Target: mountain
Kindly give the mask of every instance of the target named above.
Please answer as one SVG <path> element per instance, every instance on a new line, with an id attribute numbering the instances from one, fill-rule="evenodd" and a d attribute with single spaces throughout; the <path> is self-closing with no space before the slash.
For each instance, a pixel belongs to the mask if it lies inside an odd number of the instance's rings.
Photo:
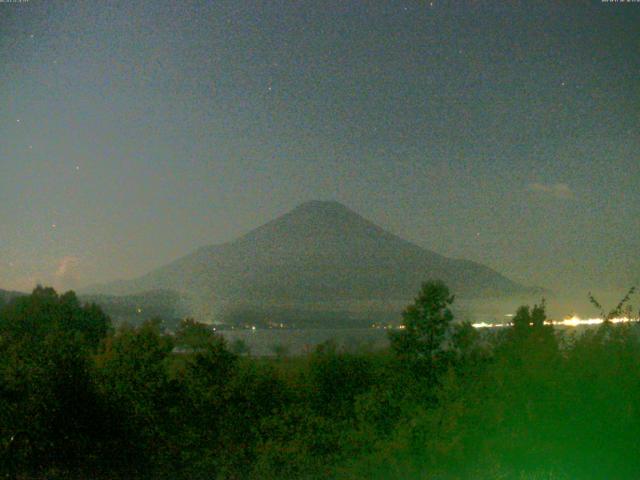
<path id="1" fill-rule="evenodd" d="M 20 296 L 24 296 L 25 294 L 21 292 L 11 291 L 4 290 L 0 289 L 0 305 L 7 303 L 12 300 L 12 299 Z"/>
<path id="2" fill-rule="evenodd" d="M 468 298 L 487 296 L 501 296 L 525 293 L 527 289 L 483 265 L 469 261 L 448 258 L 418 246 L 379 227 L 338 202 L 310 201 L 230 242 L 201 248 L 186 256 L 134 280 L 116 282 L 91 288 L 93 292 L 121 295 L 156 290 L 179 292 L 190 299 L 192 312 L 197 317 L 220 320 L 236 316 L 304 317 L 327 312 L 352 313 L 365 310 L 377 311 L 381 309 L 398 314 L 400 305 L 404 305 L 414 297 L 422 282 L 428 279 L 441 279 L 458 295 Z"/>

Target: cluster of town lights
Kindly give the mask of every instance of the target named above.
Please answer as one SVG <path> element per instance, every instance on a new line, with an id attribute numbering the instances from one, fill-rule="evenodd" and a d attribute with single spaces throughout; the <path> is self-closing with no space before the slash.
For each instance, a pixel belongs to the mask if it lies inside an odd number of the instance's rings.
<path id="1" fill-rule="evenodd" d="M 560 321 L 550 320 L 544 322 L 545 325 L 560 326 L 572 327 L 583 326 L 598 325 L 603 323 L 605 319 L 599 318 L 582 319 L 574 315 L 574 316 Z M 512 322 L 498 323 L 491 323 L 481 322 L 472 324 L 473 327 L 478 328 L 490 328 L 507 327 L 512 325 Z M 610 323 L 627 323 L 634 320 L 627 317 L 620 317 L 609 319 Z"/>

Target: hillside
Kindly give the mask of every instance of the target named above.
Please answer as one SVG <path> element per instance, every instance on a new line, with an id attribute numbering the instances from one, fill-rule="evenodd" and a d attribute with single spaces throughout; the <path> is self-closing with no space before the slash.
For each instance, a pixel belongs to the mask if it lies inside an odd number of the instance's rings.
<path id="1" fill-rule="evenodd" d="M 0 305 L 4 303 L 8 303 L 10 301 L 14 298 L 21 296 L 26 294 L 21 292 L 11 291 L 4 290 L 0 289 Z"/>

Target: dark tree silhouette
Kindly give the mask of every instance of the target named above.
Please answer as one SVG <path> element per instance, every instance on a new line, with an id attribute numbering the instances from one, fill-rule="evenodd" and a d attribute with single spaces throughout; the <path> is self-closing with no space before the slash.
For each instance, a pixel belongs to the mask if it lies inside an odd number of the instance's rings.
<path id="1" fill-rule="evenodd" d="M 453 315 L 449 307 L 453 303 L 454 299 L 446 285 L 440 281 L 430 281 L 423 284 L 420 292 L 413 303 L 406 308 L 403 313 L 403 328 L 397 331 L 390 332 L 389 337 L 392 349 L 401 357 L 433 376 L 437 367 L 441 366 L 440 357 L 445 356 L 445 344 L 453 319 Z"/>
<path id="2" fill-rule="evenodd" d="M 596 308 L 597 308 L 601 317 L 605 323 L 609 323 L 611 320 L 624 314 L 631 316 L 632 314 L 632 308 L 630 304 L 631 298 L 636 291 L 636 287 L 632 286 L 625 295 L 614 308 L 606 312 L 604 308 L 599 301 L 595 298 L 591 292 L 589 292 L 588 297 L 591 304 Z"/>

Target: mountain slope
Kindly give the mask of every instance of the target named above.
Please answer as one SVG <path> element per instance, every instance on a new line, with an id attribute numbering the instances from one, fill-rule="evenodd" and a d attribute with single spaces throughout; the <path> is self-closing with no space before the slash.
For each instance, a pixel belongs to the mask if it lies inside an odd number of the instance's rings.
<path id="1" fill-rule="evenodd" d="M 13 299 L 17 297 L 25 295 L 23 292 L 9 291 L 0 289 L 0 305 L 4 304 L 2 303 L 7 303 Z"/>
<path id="2" fill-rule="evenodd" d="M 255 308 L 283 306 L 309 309 L 335 308 L 371 302 L 394 304 L 405 302 L 413 297 L 422 282 L 428 279 L 442 279 L 456 293 L 470 298 L 485 295 L 507 295 L 524 292 L 525 288 L 485 266 L 470 261 L 451 259 L 422 248 L 386 231 L 339 203 L 314 201 L 306 203 L 235 240 L 224 244 L 204 247 L 174 262 L 135 280 L 114 283 L 92 289 L 101 293 L 130 294 L 153 290 L 173 290 L 189 296 L 200 315 L 219 316 L 220 312 L 240 307 Z"/>

